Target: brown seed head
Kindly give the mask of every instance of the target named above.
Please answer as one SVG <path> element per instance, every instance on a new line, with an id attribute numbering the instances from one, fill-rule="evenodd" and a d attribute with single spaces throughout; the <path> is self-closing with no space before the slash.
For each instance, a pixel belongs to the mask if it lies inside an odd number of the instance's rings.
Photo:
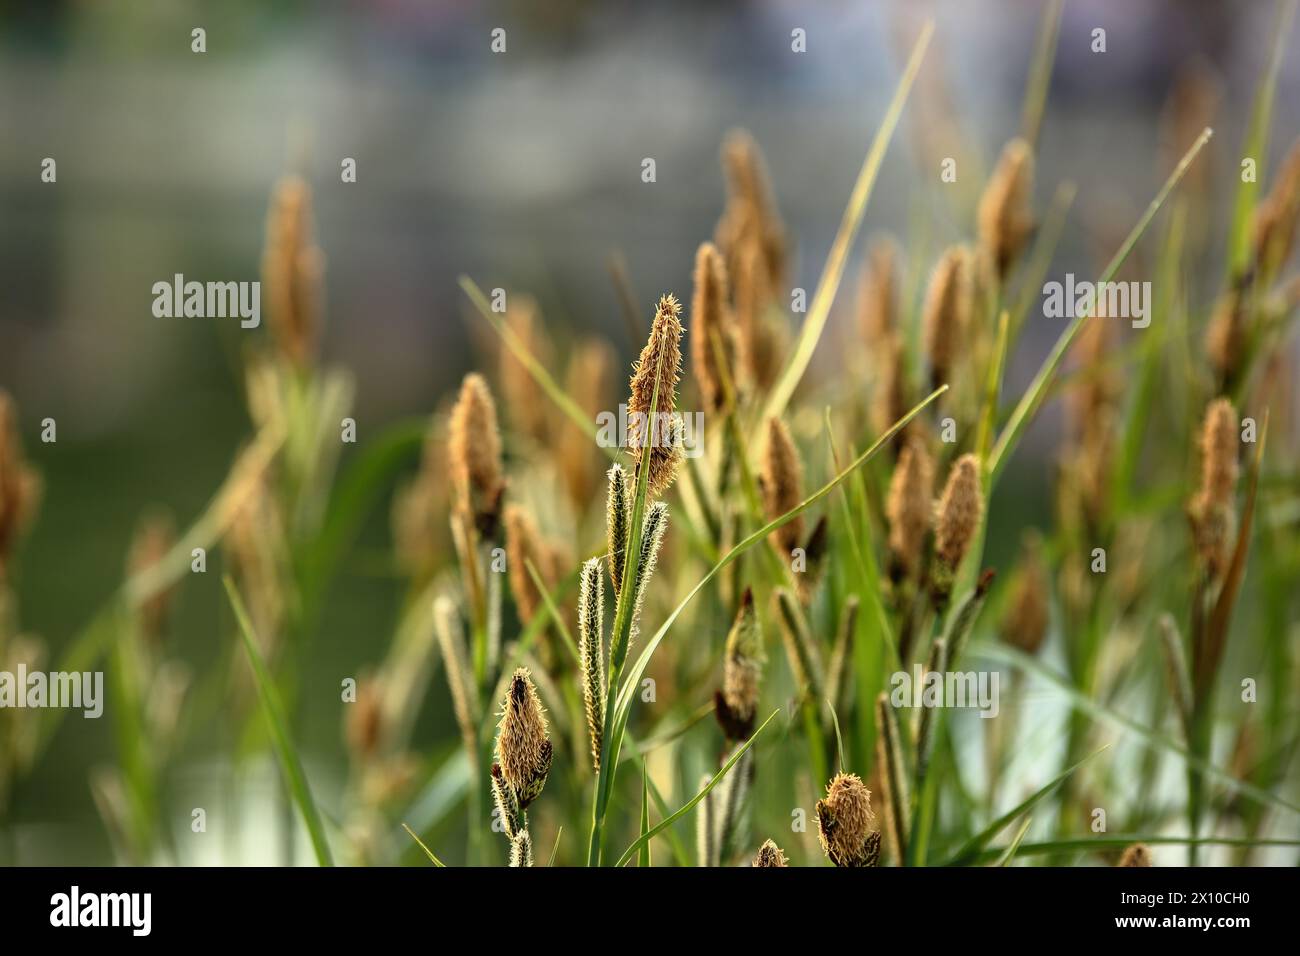
<path id="1" fill-rule="evenodd" d="M 1125 849 L 1118 864 L 1119 867 L 1148 867 L 1152 866 L 1150 850 L 1145 844 L 1135 843 Z"/>
<path id="2" fill-rule="evenodd" d="M 785 267 L 785 231 L 777 211 L 765 163 L 757 144 L 747 132 L 738 129 L 728 134 L 722 146 L 722 163 L 728 187 L 728 202 L 717 228 L 715 238 L 731 269 L 735 271 L 737 251 L 746 246 L 755 246 L 761 251 L 763 268 L 768 286 L 777 287 L 783 282 Z"/>
<path id="3" fill-rule="evenodd" d="M 521 667 L 516 670 L 503 702 L 496 751 L 504 778 L 514 789 L 521 808 L 525 808 L 540 794 L 550 770 L 552 749 L 547 733 L 547 722 L 528 669 Z"/>
<path id="4" fill-rule="evenodd" d="M 931 368 L 931 380 L 935 387 L 949 382 L 957 359 L 961 352 L 963 338 L 969 322 L 969 313 L 972 303 L 972 273 L 969 252 L 958 245 L 947 250 L 935 268 L 930 281 L 923 309 L 923 345 Z"/>
<path id="5" fill-rule="evenodd" d="M 796 447 L 787 428 L 781 419 L 773 417 L 768 419 L 767 438 L 761 465 L 760 478 L 766 514 L 770 521 L 798 506 L 802 500 L 802 467 Z M 772 539 L 784 556 L 788 556 L 802 542 L 803 516 L 797 516 L 772 533 Z"/>
<path id="6" fill-rule="evenodd" d="M 726 640 L 724 655 L 723 696 L 729 716 L 737 723 L 752 725 L 758 701 L 764 657 L 762 639 L 751 590 L 747 588 L 735 620 Z"/>
<path id="7" fill-rule="evenodd" d="M 934 464 L 922 440 L 913 437 L 904 447 L 900 454 L 890 483 L 886 509 L 889 526 L 889 546 L 893 562 L 908 577 L 913 576 L 919 567 L 924 551 L 925 537 L 930 528 L 932 509 L 934 477 Z"/>
<path id="8" fill-rule="evenodd" d="M 816 807 L 821 845 L 830 860 L 837 866 L 860 866 L 865 862 L 867 843 L 874 821 L 869 790 L 858 775 L 839 773 L 828 786 L 826 798 L 818 802 Z"/>
<path id="9" fill-rule="evenodd" d="M 1022 552 L 1021 564 L 1016 573 L 1008 605 L 1001 624 L 1001 633 L 1004 640 L 1028 654 L 1035 654 L 1045 639 L 1049 624 L 1049 583 L 1041 552 L 1041 539 L 1036 535 L 1026 536 Z"/>
<path id="10" fill-rule="evenodd" d="M 1269 194 L 1256 210 L 1253 225 L 1254 250 L 1257 266 L 1270 277 L 1288 260 L 1293 249 L 1300 211 L 1300 138 L 1292 146 Z"/>
<path id="11" fill-rule="evenodd" d="M 1237 415 L 1229 399 L 1219 398 L 1212 402 L 1207 410 L 1200 438 L 1202 465 L 1201 489 L 1215 505 L 1231 506 L 1238 477 L 1238 454 L 1240 446 Z"/>
<path id="12" fill-rule="evenodd" d="M 643 448 L 648 448 L 650 454 L 648 481 L 649 494 L 652 498 L 660 496 L 672 482 L 680 459 L 680 449 L 672 419 L 676 408 L 676 390 L 681 371 L 680 341 L 683 331 L 680 319 L 681 305 L 672 294 L 660 297 L 648 341 L 637 360 L 630 383 L 631 394 L 628 404 L 629 428 L 628 440 L 636 467 L 640 467 Z M 658 381 L 657 401 L 653 409 L 651 404 Z"/>
<path id="13" fill-rule="evenodd" d="M 978 210 L 978 231 L 981 244 L 1000 277 L 1004 278 L 1022 251 L 1033 228 L 1031 205 L 1034 169 L 1034 156 L 1026 140 L 1016 138 L 1007 143 L 980 200 Z"/>
<path id="14" fill-rule="evenodd" d="M 504 488 L 501 460 L 501 442 L 498 428 L 496 406 L 486 382 L 480 374 L 470 373 L 463 381 L 458 400 L 452 411 L 449 429 L 449 464 L 458 512 L 473 523 L 481 535 L 490 539 L 496 536 Z"/>
<path id="15" fill-rule="evenodd" d="M 270 305 L 269 324 L 278 347 L 283 354 L 299 367 L 308 366 L 314 354 L 319 334 L 321 303 L 321 282 L 325 257 L 315 243 L 313 232 L 311 189 L 300 177 L 287 176 L 275 186 L 266 227 L 266 241 L 262 263 L 262 273 Z"/>
<path id="16" fill-rule="evenodd" d="M 953 466 L 939 502 L 936 524 L 936 553 L 941 563 L 949 570 L 955 570 L 961 562 L 979 526 L 983 511 L 981 483 L 981 465 L 978 456 L 968 453 L 959 458 Z"/>
<path id="17" fill-rule="evenodd" d="M 553 585 L 558 571 L 555 551 L 544 542 L 531 515 L 520 506 L 511 505 L 506 507 L 504 514 L 507 560 L 511 590 L 521 619 L 525 623 L 531 620 L 543 604 L 543 598 L 528 568 L 528 562 L 532 564 L 548 587 Z"/>
<path id="18" fill-rule="evenodd" d="M 861 332 L 869 350 L 877 350 L 896 329 L 900 279 L 899 253 L 897 245 L 890 237 L 875 241 L 864 265 L 859 285 L 858 304 Z"/>
<path id="19" fill-rule="evenodd" d="M 734 388 L 736 372 L 734 331 L 729 313 L 727 278 L 724 260 L 716 246 L 707 242 L 699 247 L 695 262 L 691 344 L 693 369 L 706 409 L 716 412 L 725 406 L 724 372 Z M 719 349 L 723 359 L 719 364 Z"/>
<path id="20" fill-rule="evenodd" d="M 789 867 L 785 854 L 772 840 L 768 839 L 761 846 L 752 863 L 752 867 Z"/>

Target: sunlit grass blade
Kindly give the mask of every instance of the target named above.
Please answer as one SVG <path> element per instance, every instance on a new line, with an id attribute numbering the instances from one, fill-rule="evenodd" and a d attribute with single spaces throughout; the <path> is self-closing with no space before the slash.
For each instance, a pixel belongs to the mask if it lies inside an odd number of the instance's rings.
<path id="1" fill-rule="evenodd" d="M 440 868 L 446 867 L 410 827 L 406 823 L 402 823 L 401 825 L 425 854 L 435 867 Z"/>
<path id="2" fill-rule="evenodd" d="M 654 827 L 643 833 L 624 853 L 616 865 L 621 867 L 656 835 L 687 814 L 714 789 L 754 743 L 765 728 L 781 712 L 775 709 L 764 722 L 756 728 L 750 738 L 733 752 L 730 758 L 697 794 L 677 811 L 667 817 Z"/>
<path id="3" fill-rule="evenodd" d="M 1023 433 L 1043 402 L 1059 366 L 1084 323 L 1093 317 L 1090 310 L 1074 318 L 1059 338 L 1023 396 L 1016 406 L 995 445 L 987 465 L 988 485 L 991 489 L 1016 447 Z M 1213 133 L 1207 126 L 1183 157 L 1164 185 L 1102 273 L 1099 282 L 1111 281 L 1154 217 Z"/>
<path id="4" fill-rule="evenodd" d="M 1032 817 L 1027 815 L 1011 842 L 997 859 L 994 866 L 999 867 L 1008 867 L 1021 845 L 1023 839 L 1032 823 Z"/>
<path id="5" fill-rule="evenodd" d="M 333 866 L 333 859 L 320 814 L 312 795 L 298 754 L 288 732 L 288 724 L 277 692 L 253 637 L 252 626 L 243 602 L 232 580 L 227 575 L 224 579 L 225 588 L 239 625 L 238 629 L 254 675 L 257 690 L 271 734 L 273 743 L 287 781 L 290 793 L 303 817 L 319 864 L 323 866 Z"/>
<path id="6" fill-rule="evenodd" d="M 865 158 L 795 345 L 787 365 L 771 391 L 763 413 L 764 420 L 781 416 L 812 359 L 830 313 L 852 245 L 858 231 L 884 157 L 934 30 L 933 20 L 926 20 L 887 111 Z"/>
<path id="7" fill-rule="evenodd" d="M 547 863 L 547 868 L 554 867 L 559 845 L 565 828 L 561 825 L 557 830 L 555 841 Z"/>
<path id="8" fill-rule="evenodd" d="M 978 855 L 996 835 L 1051 794 L 1085 763 L 1107 748 L 1103 747 L 1077 762 L 1059 774 L 1037 791 L 968 840 L 947 864 L 951 866 L 968 865 L 974 862 Z"/>

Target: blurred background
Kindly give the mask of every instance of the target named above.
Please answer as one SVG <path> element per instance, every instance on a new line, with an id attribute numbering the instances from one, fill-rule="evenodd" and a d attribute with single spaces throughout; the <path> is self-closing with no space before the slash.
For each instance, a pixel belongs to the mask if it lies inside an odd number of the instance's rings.
<path id="1" fill-rule="evenodd" d="M 121 581 L 127 546 L 140 513 L 161 503 L 187 524 L 213 494 L 248 429 L 238 368 L 244 333 L 233 320 L 153 318 L 151 285 L 179 273 L 196 280 L 257 280 L 268 197 L 278 176 L 296 170 L 313 185 L 318 242 L 327 256 L 323 363 L 344 365 L 356 376 L 356 418 L 362 439 L 388 421 L 427 414 L 476 362 L 482 330 L 456 280 L 529 291 L 553 327 L 606 333 L 626 362 L 636 354 L 607 267 L 620 254 L 645 315 L 663 290 L 687 297 L 696 245 L 711 234 L 725 196 L 717 149 L 728 128 L 748 127 L 763 150 L 795 250 L 793 283 L 812 292 L 854 179 L 922 18 L 935 15 L 938 33 L 868 208 L 863 234 L 924 232 L 933 248 L 970 232 L 973 198 L 1003 143 L 1015 133 L 1042 7 L 1029 0 L 926 2 L 463 2 L 459 0 L 230 0 L 202 3 L 179 0 L 2 0 L 0 26 L 0 384 L 17 399 L 26 451 L 46 483 L 40 518 L 24 544 L 16 583 L 24 626 L 60 651 Z M 1041 138 L 1035 206 L 1044 209 L 1060 181 L 1079 189 L 1051 275 L 1095 276 L 1191 139 L 1173 143 L 1167 102 L 1180 76 L 1195 63 L 1219 102 L 1204 172 L 1233 183 L 1253 91 L 1269 44 L 1274 5 L 1246 0 L 1067 0 Z M 108 721 L 64 720 L 47 759 L 14 792 L 18 859 L 39 863 L 110 862 L 109 845 L 87 786 L 87 771 L 112 754 Z M 377 508 L 330 598 L 303 682 L 330 688 L 377 657 L 396 616 L 387 512 Z M 1020 528 L 1049 512 L 1046 472 L 1058 417 L 1053 409 L 1039 421 L 999 497 L 1014 504 L 990 545 L 993 560 L 1013 552 Z M 175 627 L 180 655 L 199 673 L 216 659 L 211 621 L 229 614 L 214 576 L 209 588 L 185 588 Z M 304 697 L 303 746 L 326 781 L 345 760 L 334 691 Z M 1284 60 L 1272 142 L 1273 163 L 1300 130 L 1300 58 Z M 1008 381 L 1018 394 L 1061 327 L 1032 314 Z M 826 341 L 849 335 L 858 243 Z M 450 709 L 441 696 L 421 719 L 451 731 Z M 959 158 L 957 187 L 939 183 L 939 158 Z M 57 444 L 39 442 L 41 419 L 57 420 Z M 57 184 L 40 182 L 43 158 L 57 160 Z M 343 158 L 356 159 L 357 182 L 339 181 Z M 642 158 L 656 159 L 657 182 L 641 182 Z M 506 53 L 490 52 L 491 30 L 506 30 Z M 791 52 L 792 29 L 806 30 L 807 53 Z M 191 53 L 193 28 L 205 29 L 207 53 Z M 1105 54 L 1090 50 L 1095 27 L 1107 30 Z M 1205 307 L 1222 274 L 1206 270 Z M 206 780 L 196 759 L 193 790 Z"/>

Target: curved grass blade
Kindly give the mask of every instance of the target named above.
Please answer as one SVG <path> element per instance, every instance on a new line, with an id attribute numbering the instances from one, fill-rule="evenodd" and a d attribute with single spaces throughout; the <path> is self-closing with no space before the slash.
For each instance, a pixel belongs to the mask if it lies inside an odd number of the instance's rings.
<path id="1" fill-rule="evenodd" d="M 1073 319 L 1059 338 L 1013 412 L 996 443 L 987 466 L 988 492 L 992 488 L 1023 433 L 1043 402 L 1060 363 L 1085 322 L 1092 318 L 1092 311 L 1087 311 Z M 1099 282 L 1110 282 L 1154 217 L 1213 133 L 1207 126 L 1183 157 L 1103 272 Z"/>
<path id="2" fill-rule="evenodd" d="M 1008 825 L 1031 809 L 1054 791 L 1081 766 L 1107 748 L 1103 746 L 1060 773 L 1040 789 L 967 841 L 948 863 L 949 866 L 967 865 L 975 861 L 978 855 L 996 835 Z"/>
<path id="3" fill-rule="evenodd" d="M 779 709 L 773 711 L 744 744 L 736 749 L 729 759 L 707 784 L 695 796 L 676 812 L 667 817 L 654 827 L 643 833 L 623 854 L 616 865 L 621 867 L 656 835 L 688 813 L 711 792 L 749 749 L 768 724 L 780 713 Z"/>
<path id="4" fill-rule="evenodd" d="M 764 420 L 781 415 L 810 363 L 827 321 L 854 240 L 858 231 L 886 151 L 934 30 L 934 20 L 926 20 L 890 104 L 865 158 L 850 198 L 789 362 L 774 386 L 763 412 Z"/>
<path id="5" fill-rule="evenodd" d="M 1052 0 L 1043 16 L 1025 95 L 1022 111 L 1021 134 L 1031 147 L 1035 147 L 1040 129 L 1048 92 L 1057 47 L 1064 0 Z"/>
<path id="6" fill-rule="evenodd" d="M 547 868 L 554 867 L 560 841 L 564 831 L 563 826 L 558 827 L 555 841 L 547 863 Z"/>
<path id="7" fill-rule="evenodd" d="M 640 836 L 644 839 L 649 830 L 649 804 L 648 773 L 644 756 L 642 762 L 642 799 L 640 821 Z M 650 867 L 652 863 L 651 851 L 649 841 L 645 840 L 644 844 L 638 852 L 638 867 Z"/>
<path id="8" fill-rule="evenodd" d="M 994 865 L 999 868 L 1008 866 L 1019 848 L 1024 837 L 1032 823 L 1032 817 L 1026 816 L 1012 841 L 1001 854 Z"/>
<path id="9" fill-rule="evenodd" d="M 401 825 L 412 838 L 437 869 L 446 867 L 409 826 L 404 821 Z"/>
<path id="10" fill-rule="evenodd" d="M 312 795 L 299 757 L 288 732 L 288 724 L 274 685 L 253 639 L 252 626 L 243 602 L 231 578 L 227 574 L 223 582 L 239 625 L 239 631 L 254 674 L 258 694 L 290 792 L 304 820 L 319 864 L 323 866 L 333 866 L 333 860 L 321 817 Z"/>

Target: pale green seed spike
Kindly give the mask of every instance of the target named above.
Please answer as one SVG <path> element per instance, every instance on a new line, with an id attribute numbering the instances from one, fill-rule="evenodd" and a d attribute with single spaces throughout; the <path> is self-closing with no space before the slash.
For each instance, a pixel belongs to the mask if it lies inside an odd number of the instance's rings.
<path id="1" fill-rule="evenodd" d="M 628 644 L 624 647 L 615 666 L 621 666 L 628 649 L 635 644 L 639 633 L 639 622 L 645 593 L 656 566 L 657 558 L 667 526 L 668 511 L 666 503 L 656 502 L 649 510 L 644 520 L 640 545 L 640 553 L 634 588 L 631 626 Z"/>
<path id="2" fill-rule="evenodd" d="M 598 773 L 600 766 L 600 755 L 603 738 L 604 709 L 607 690 L 607 680 L 604 668 L 603 629 L 603 581 L 601 563 L 597 557 L 584 562 L 581 574 L 579 606 L 579 653 L 583 696 L 594 766 Z"/>
<path id="3" fill-rule="evenodd" d="M 529 832 L 525 829 L 520 829 L 511 840 L 510 867 L 515 868 L 532 867 L 534 862 L 532 842 Z"/>
<path id="4" fill-rule="evenodd" d="M 629 528 L 628 476 L 620 464 L 614 464 L 607 473 L 608 481 L 606 527 L 607 533 L 608 561 L 615 597 L 621 593 L 622 579 Z"/>

